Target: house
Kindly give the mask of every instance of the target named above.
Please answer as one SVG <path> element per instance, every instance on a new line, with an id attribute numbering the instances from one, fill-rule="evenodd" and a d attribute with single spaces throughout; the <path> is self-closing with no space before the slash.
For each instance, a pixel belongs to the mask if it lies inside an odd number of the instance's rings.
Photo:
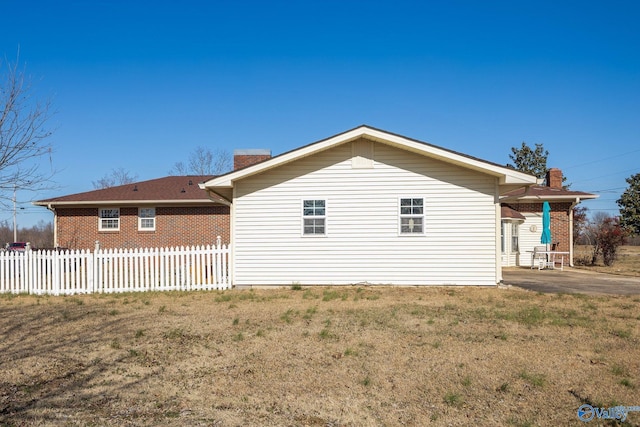
<path id="1" fill-rule="evenodd" d="M 545 201 L 549 202 L 551 209 L 551 232 L 553 243 L 551 248 L 561 252 L 569 252 L 565 260 L 573 266 L 573 208 L 583 200 L 596 199 L 598 195 L 579 191 L 574 191 L 563 188 L 563 177 L 561 169 L 553 168 L 548 171 L 546 179 L 546 185 L 535 185 L 521 188 L 508 192 L 501 197 L 502 209 L 501 243 L 502 261 L 502 266 L 530 266 L 532 262 L 532 253 L 535 246 L 539 246 L 542 227 L 542 206 Z"/>
<path id="2" fill-rule="evenodd" d="M 535 177 L 506 167 L 365 125 L 208 180 L 200 185 L 213 200 L 224 201 L 230 208 L 233 277 L 235 286 L 300 284 L 305 285 L 342 285 L 362 283 L 408 285 L 494 285 L 500 281 L 503 261 L 501 245 L 502 213 L 506 212 L 526 223 L 528 213 L 503 205 L 503 198 L 519 189 L 524 190 L 537 184 Z"/>
<path id="3" fill-rule="evenodd" d="M 211 199 L 197 184 L 212 176 L 169 176 L 160 178 L 38 201 L 33 204 L 46 207 L 54 213 L 54 237 L 56 246 L 74 249 L 94 249 L 97 240 L 102 248 L 131 248 L 185 246 L 215 244 L 217 236 L 221 236 L 223 243 L 229 243 L 229 209 L 227 205 Z"/>

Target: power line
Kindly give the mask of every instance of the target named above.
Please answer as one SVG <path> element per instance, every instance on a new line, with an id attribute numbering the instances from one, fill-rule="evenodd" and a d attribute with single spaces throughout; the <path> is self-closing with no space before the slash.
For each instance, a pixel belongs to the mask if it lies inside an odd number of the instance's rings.
<path id="1" fill-rule="evenodd" d="M 596 193 L 613 193 L 626 188 L 627 187 L 617 187 L 619 188 L 615 188 L 600 190 L 592 190 L 589 192 Z"/>
<path id="2" fill-rule="evenodd" d="M 572 182 L 572 184 L 578 182 L 578 183 L 590 181 L 606 177 L 617 175 L 631 171 L 634 171 L 638 169 L 636 168 L 632 168 L 634 169 L 629 169 L 621 171 L 618 171 L 615 173 L 604 175 L 599 176 L 587 179 L 580 180 Z"/>
<path id="3" fill-rule="evenodd" d="M 640 152 L 640 148 L 632 151 L 616 155 L 609 157 L 591 161 L 589 162 L 562 168 L 565 169 L 565 170 L 588 165 L 620 157 L 624 156 L 638 152 Z"/>

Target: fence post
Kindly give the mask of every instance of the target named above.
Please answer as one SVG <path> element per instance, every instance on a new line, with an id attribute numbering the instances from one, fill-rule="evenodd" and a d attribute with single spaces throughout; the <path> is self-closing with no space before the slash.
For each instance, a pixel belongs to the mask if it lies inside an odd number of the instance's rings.
<path id="1" fill-rule="evenodd" d="M 100 275 L 100 271 L 102 268 L 102 264 L 99 260 L 100 244 L 99 240 L 95 241 L 94 251 L 92 255 L 89 259 L 91 260 L 91 270 L 90 275 L 92 282 L 92 292 L 96 293 L 96 288 L 100 288 L 102 291 L 100 280 L 101 279 Z"/>
<path id="2" fill-rule="evenodd" d="M 24 256 L 25 260 L 25 264 L 24 269 L 21 271 L 25 278 L 25 282 L 26 290 L 29 294 L 34 294 L 34 287 L 33 280 L 35 279 L 34 275 L 32 271 L 32 258 L 33 254 L 31 250 L 30 242 L 27 242 L 26 244 Z"/>
<path id="3" fill-rule="evenodd" d="M 61 281 L 61 276 L 60 271 L 61 267 L 60 262 L 60 255 L 58 251 L 54 251 L 52 254 L 51 259 L 53 279 L 53 291 L 55 296 L 60 295 Z"/>

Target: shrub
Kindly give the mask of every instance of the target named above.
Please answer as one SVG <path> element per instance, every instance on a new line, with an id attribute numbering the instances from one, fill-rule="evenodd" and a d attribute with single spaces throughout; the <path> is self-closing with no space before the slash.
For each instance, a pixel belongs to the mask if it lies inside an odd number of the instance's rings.
<path id="1" fill-rule="evenodd" d="M 607 216 L 601 220 L 594 231 L 594 238 L 595 242 L 592 259 L 592 264 L 595 264 L 598 254 L 602 255 L 603 263 L 607 266 L 611 266 L 615 260 L 617 255 L 617 251 L 619 247 L 625 244 L 628 234 L 620 225 L 620 221 L 618 217 L 611 217 Z"/>

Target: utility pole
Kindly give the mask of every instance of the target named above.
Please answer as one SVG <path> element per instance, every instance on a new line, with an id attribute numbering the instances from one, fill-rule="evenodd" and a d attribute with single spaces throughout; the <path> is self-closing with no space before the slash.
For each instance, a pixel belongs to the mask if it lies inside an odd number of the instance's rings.
<path id="1" fill-rule="evenodd" d="M 14 183 L 14 188 L 13 197 L 12 202 L 13 200 L 13 241 L 16 242 L 17 240 L 17 212 L 16 197 L 16 193 L 17 187 Z"/>

